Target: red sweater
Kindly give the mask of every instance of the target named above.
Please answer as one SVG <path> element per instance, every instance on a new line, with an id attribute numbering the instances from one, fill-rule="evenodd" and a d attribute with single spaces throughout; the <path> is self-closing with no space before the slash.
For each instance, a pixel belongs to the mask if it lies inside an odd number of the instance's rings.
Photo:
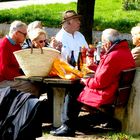
<path id="1" fill-rule="evenodd" d="M 20 45 L 12 45 L 9 40 L 5 37 L 4 38 L 0 40 L 0 81 L 7 80 L 13 80 L 14 78 L 15 77 L 21 75 L 19 69 L 19 65 L 13 53 L 13 52 L 21 49 Z"/>

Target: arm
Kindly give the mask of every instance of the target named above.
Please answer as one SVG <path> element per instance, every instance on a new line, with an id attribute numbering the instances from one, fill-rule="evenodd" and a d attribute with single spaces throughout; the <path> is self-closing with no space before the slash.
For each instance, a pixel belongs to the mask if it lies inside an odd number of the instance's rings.
<path id="1" fill-rule="evenodd" d="M 14 80 L 12 79 L 16 76 L 19 76 L 20 75 L 19 71 L 19 67 L 17 62 L 14 56 L 13 51 L 12 53 L 8 47 L 4 47 L 4 45 L 0 51 L 0 55 L 1 53 L 0 57 L 1 73 L 1 74 L 4 78 L 6 80 Z"/>
<path id="2" fill-rule="evenodd" d="M 103 61 L 101 62 L 100 63 L 95 74 L 94 78 L 88 78 L 85 82 L 86 86 L 88 86 L 90 88 L 102 89 L 107 87 L 111 85 L 113 81 L 114 82 L 118 81 L 120 72 L 119 68 L 117 66 L 119 65 L 115 63 L 118 61 L 116 58 L 108 57 L 104 60 L 104 63 Z"/>

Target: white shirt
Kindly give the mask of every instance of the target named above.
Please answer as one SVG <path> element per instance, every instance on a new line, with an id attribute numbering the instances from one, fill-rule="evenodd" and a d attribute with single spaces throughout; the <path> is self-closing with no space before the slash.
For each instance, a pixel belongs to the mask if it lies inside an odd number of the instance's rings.
<path id="1" fill-rule="evenodd" d="M 84 47 L 88 48 L 88 45 L 86 41 L 84 36 L 78 31 L 75 32 L 74 35 L 71 34 L 67 32 L 62 28 L 56 35 L 56 40 L 61 41 L 63 45 L 61 51 L 61 55 L 62 59 L 67 60 L 68 56 L 70 59 L 71 55 L 71 52 L 73 49 L 74 53 L 75 60 L 77 63 L 78 56 L 80 49 L 80 47 L 86 46 Z"/>

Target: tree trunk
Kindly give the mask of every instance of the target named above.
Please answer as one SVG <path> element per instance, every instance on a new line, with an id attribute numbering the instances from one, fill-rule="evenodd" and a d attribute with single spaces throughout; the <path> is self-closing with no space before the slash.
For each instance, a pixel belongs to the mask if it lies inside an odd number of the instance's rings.
<path id="1" fill-rule="evenodd" d="M 80 28 L 81 33 L 85 36 L 86 40 L 88 43 L 89 44 L 93 43 L 92 42 L 92 29 L 94 21 L 93 18 L 94 20 L 94 12 L 95 0 L 78 0 L 77 6 L 77 10 L 78 14 L 82 15 L 81 24 L 81 30 Z"/>

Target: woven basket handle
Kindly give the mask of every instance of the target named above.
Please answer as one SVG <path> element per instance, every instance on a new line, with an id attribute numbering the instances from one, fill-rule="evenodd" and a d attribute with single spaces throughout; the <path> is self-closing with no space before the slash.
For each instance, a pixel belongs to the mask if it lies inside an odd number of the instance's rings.
<path id="1" fill-rule="evenodd" d="M 31 45 L 31 55 L 33 52 L 33 45 Z M 40 48 L 41 52 L 41 54 L 43 54 L 43 50 L 41 46 Z"/>

